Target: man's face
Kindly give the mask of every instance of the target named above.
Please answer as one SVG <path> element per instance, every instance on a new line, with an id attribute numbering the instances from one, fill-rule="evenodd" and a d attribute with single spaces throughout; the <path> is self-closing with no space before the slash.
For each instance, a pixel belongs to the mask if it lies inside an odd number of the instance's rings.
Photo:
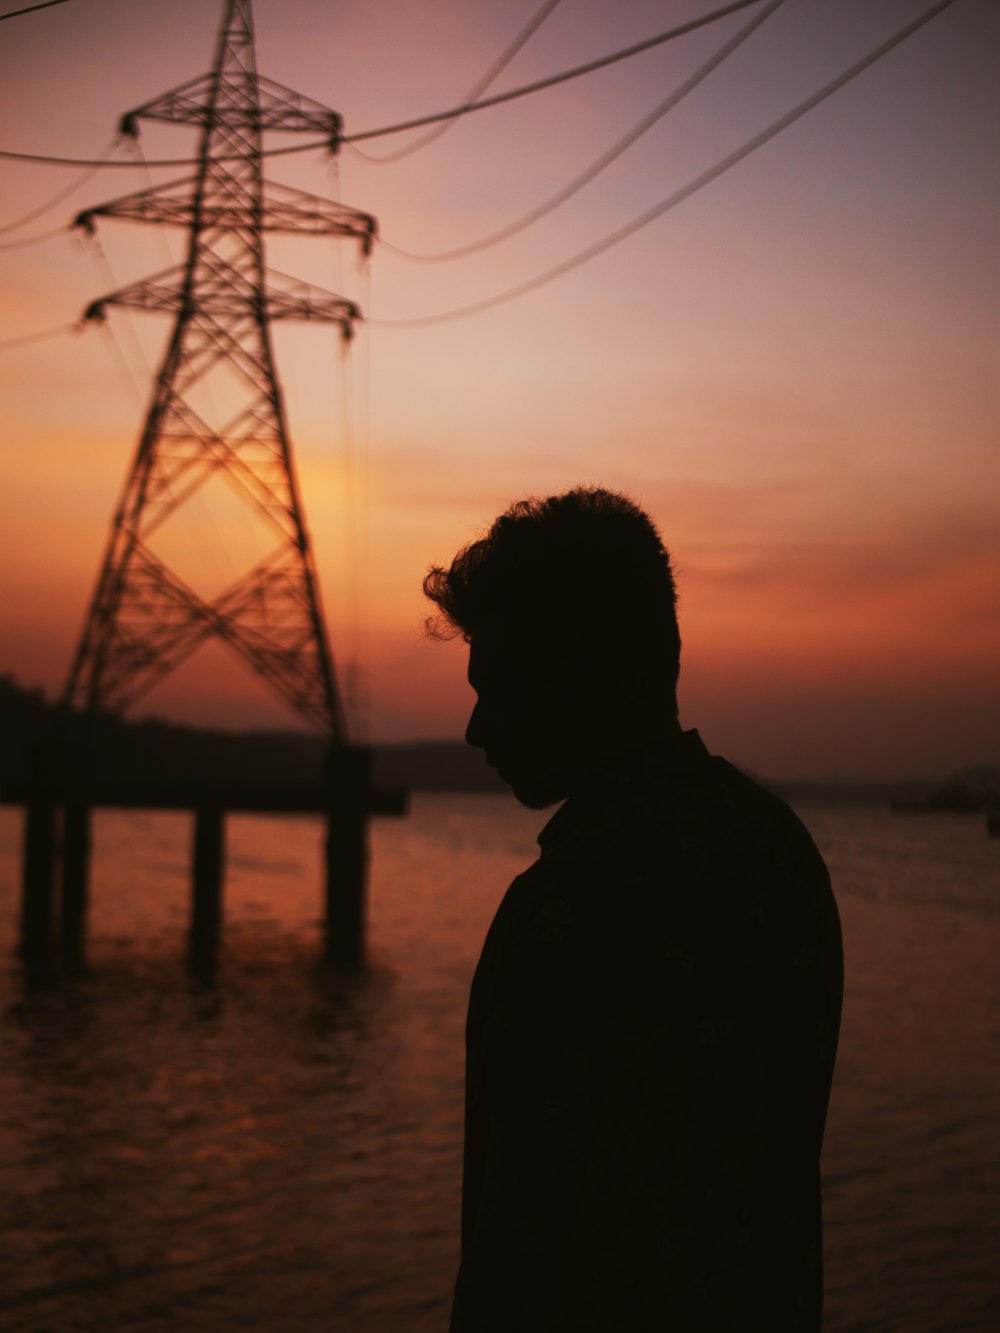
<path id="1" fill-rule="evenodd" d="M 489 617 L 471 634 L 468 679 L 478 697 L 467 727 L 466 740 L 472 746 L 483 749 L 487 760 L 525 806 L 540 809 L 564 799 L 571 791 L 577 769 L 577 752 L 586 722 L 576 701 L 576 691 L 565 666 L 536 636 L 517 635 L 508 622 L 499 617 Z"/>

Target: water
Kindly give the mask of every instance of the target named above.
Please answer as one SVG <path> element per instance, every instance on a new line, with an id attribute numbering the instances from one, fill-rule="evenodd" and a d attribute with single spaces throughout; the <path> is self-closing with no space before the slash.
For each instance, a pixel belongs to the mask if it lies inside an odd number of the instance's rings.
<path id="1" fill-rule="evenodd" d="M 225 954 L 218 987 L 199 990 L 181 967 L 187 911 L 187 816 L 103 812 L 97 819 L 89 978 L 67 989 L 27 994 L 10 955 L 17 917 L 19 814 L 0 809 L 0 1327 L 22 1333 L 116 1330 L 443 1333 L 457 1258 L 464 1005 L 480 942 L 504 887 L 534 855 L 534 836 L 542 819 L 499 796 L 417 796 L 407 821 L 377 821 L 373 833 L 370 973 L 352 984 L 318 969 L 321 829 L 313 819 L 231 819 Z M 936 1333 L 1000 1328 L 998 1130 L 1000 1123 L 1000 846 L 971 818 L 908 816 L 815 806 L 801 811 L 831 865 L 843 917 L 848 968 L 844 1023 L 826 1147 L 827 1330 Z"/>

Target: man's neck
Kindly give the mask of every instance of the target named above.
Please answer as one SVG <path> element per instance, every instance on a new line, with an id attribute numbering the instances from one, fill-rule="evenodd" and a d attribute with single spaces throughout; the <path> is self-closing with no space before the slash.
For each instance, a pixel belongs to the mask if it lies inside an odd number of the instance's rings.
<path id="1" fill-rule="evenodd" d="M 647 724 L 635 727 L 599 742 L 582 756 L 574 766 L 572 783 L 566 795 L 571 797 L 621 770 L 627 770 L 646 756 L 665 758 L 680 751 L 683 745 L 683 732 L 676 714 L 649 719 Z"/>

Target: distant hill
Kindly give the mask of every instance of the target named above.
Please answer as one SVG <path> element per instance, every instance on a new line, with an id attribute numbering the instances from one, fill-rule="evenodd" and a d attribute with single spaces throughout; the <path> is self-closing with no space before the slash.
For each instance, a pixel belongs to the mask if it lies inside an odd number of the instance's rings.
<path id="1" fill-rule="evenodd" d="M 321 780 L 328 743 L 321 737 L 296 730 L 235 732 L 186 726 L 158 719 L 132 720 L 103 714 L 96 719 L 90 765 L 94 776 L 128 780 L 186 780 L 194 773 L 203 781 L 261 782 L 294 785 Z M 906 809 L 977 810 L 1000 802 L 1000 766 L 977 765 L 937 781 L 774 781 L 752 773 L 754 778 L 791 802 L 885 805 Z M 373 774 L 376 785 L 410 790 L 495 792 L 507 790 L 479 753 L 460 742 L 426 741 L 373 746 Z M 39 690 L 26 688 L 9 675 L 0 675 L 0 781 L 15 781 L 28 775 L 33 745 L 56 733 L 58 711 Z"/>
<path id="2" fill-rule="evenodd" d="M 129 780 L 183 780 L 195 773 L 201 782 L 266 782 L 271 785 L 297 785 L 321 780 L 328 744 L 323 737 L 296 730 L 236 732 L 193 727 L 157 719 L 131 720 L 104 713 L 95 719 L 89 761 L 93 777 Z M 373 779 L 378 786 L 433 790 L 498 791 L 506 789 L 480 755 L 460 742 L 431 741 L 373 747 Z M 39 690 L 26 688 L 9 675 L 0 676 L 0 781 L 18 781 L 29 774 L 34 750 L 58 733 L 60 712 Z"/>
<path id="3" fill-rule="evenodd" d="M 498 792 L 509 790 L 492 769 L 488 767 L 482 754 L 462 742 L 430 741 L 391 745 L 374 746 L 373 767 L 375 780 L 379 784 L 413 790 Z"/>

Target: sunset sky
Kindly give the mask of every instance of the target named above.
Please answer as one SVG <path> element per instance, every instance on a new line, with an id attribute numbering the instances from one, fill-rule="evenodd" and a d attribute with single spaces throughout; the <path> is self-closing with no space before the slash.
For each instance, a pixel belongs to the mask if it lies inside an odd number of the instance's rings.
<path id="1" fill-rule="evenodd" d="M 420 579 L 515 499 L 589 482 L 626 490 L 656 518 L 678 565 L 682 637 L 681 716 L 716 752 L 771 776 L 935 776 L 972 762 L 1000 762 L 1000 78 L 1000 9 L 995 0 L 959 0 L 882 61 L 712 184 L 616 247 L 525 296 L 471 317 L 411 328 L 390 322 L 450 311 L 532 278 L 625 225 L 745 142 L 929 7 L 931 0 L 788 0 L 696 91 L 571 201 L 511 239 L 455 262 L 415 263 L 394 250 L 440 251 L 480 239 L 538 206 L 602 154 L 753 16 L 760 5 L 613 67 L 460 121 L 432 143 L 395 163 L 375 164 L 348 147 L 333 161 L 319 151 L 271 163 L 271 177 L 376 214 L 383 238 L 366 270 L 352 250 L 323 240 L 271 242 L 271 264 L 358 300 L 368 320 L 349 357 L 332 328 L 280 327 L 275 340 L 335 651 L 359 731 L 374 741 L 461 736 L 470 702 L 463 647 L 422 638 Z M 111 312 L 109 327 L 0 352 L 4 421 L 0 494 L 0 669 L 54 693 L 63 684 L 169 325 L 167 317 Z M 260 71 L 342 112 L 347 134 L 458 104 L 538 8 L 537 0 L 366 0 L 259 0 L 255 7 Z M 0 24 L 0 149 L 91 158 L 106 150 L 122 113 L 209 68 L 221 0 L 72 0 Z M 183 234 L 108 220 L 91 246 L 67 234 L 13 250 L 2 247 L 68 223 L 78 211 L 145 187 L 151 178 L 138 168 L 101 170 L 53 210 L 0 237 L 0 342 L 72 322 L 92 299 L 181 259 Z M 513 88 L 625 46 L 714 8 L 713 0 L 562 0 L 494 85 Z M 199 655 L 134 710 L 225 726 L 295 723 L 236 660 L 217 647 Z M 223 584 L 243 567 L 232 515 L 206 498 L 190 514 L 187 553 Z M 46 202 L 81 170 L 0 161 L 0 229 Z M 195 132 L 145 124 L 141 144 L 147 158 L 189 155 Z M 392 152 L 410 141 L 403 135 L 362 144 L 371 155 Z"/>

